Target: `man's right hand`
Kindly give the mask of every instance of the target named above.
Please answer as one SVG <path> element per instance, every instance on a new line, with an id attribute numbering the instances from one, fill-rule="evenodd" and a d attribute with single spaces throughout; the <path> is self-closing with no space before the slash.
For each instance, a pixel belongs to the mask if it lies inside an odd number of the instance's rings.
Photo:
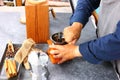
<path id="1" fill-rule="evenodd" d="M 65 28 L 64 29 L 63 34 L 66 42 L 74 44 L 76 43 L 80 36 L 83 24 L 82 26 L 82 24 L 78 22 L 74 22 L 72 25 Z"/>

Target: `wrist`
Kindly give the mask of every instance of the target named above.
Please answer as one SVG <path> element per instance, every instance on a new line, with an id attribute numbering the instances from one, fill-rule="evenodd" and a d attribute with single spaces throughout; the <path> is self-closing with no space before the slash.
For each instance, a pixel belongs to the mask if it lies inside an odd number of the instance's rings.
<path id="1" fill-rule="evenodd" d="M 82 56 L 79 50 L 79 46 L 76 46 L 75 51 L 75 57 L 82 57 Z"/>
<path id="2" fill-rule="evenodd" d="M 78 22 L 74 22 L 72 25 L 72 27 L 76 27 L 81 30 L 83 26 L 82 24 Z"/>

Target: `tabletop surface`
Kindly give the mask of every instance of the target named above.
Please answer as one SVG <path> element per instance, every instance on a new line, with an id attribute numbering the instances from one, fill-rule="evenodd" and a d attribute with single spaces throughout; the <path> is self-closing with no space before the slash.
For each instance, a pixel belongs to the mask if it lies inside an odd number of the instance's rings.
<path id="1" fill-rule="evenodd" d="M 49 80 L 117 80 L 117 77 L 114 70 L 112 66 L 109 62 L 105 62 L 101 64 L 96 65 L 94 64 L 89 63 L 82 58 L 76 58 L 72 60 L 64 63 L 65 64 L 58 65 L 53 64 L 50 62 L 48 62 L 48 69 L 50 73 L 49 78 Z M 22 43 L 26 38 L 26 25 L 19 23 L 20 17 L 25 15 L 25 11 L 24 7 L 0 7 L 0 59 L 1 59 L 4 52 L 4 50 L 8 41 L 10 40 L 14 43 L 18 44 L 22 44 Z M 53 18 L 51 15 L 52 14 L 48 14 L 50 15 L 50 35 L 56 32 L 63 31 L 64 27 L 68 26 L 69 24 L 69 19 L 71 15 L 71 9 L 67 7 L 64 7 L 56 9 L 55 7 L 57 19 L 55 21 Z M 84 28 L 82 32 L 81 37 L 77 44 L 79 44 L 85 42 L 89 40 L 94 39 L 96 38 L 95 31 L 95 29 L 93 28 L 91 23 L 88 23 L 85 28 Z M 47 44 L 40 44 L 40 47 L 38 48 L 45 50 L 48 48 Z"/>

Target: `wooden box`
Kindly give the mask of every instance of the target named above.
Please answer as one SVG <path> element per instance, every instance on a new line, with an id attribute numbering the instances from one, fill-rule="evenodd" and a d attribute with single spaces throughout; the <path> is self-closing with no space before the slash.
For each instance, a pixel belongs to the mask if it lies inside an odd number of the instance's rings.
<path id="1" fill-rule="evenodd" d="M 46 43 L 49 38 L 49 9 L 48 2 L 47 0 L 43 0 L 33 1 L 27 0 L 25 4 L 26 18 L 26 26 L 27 38 L 31 38 L 37 43 Z"/>

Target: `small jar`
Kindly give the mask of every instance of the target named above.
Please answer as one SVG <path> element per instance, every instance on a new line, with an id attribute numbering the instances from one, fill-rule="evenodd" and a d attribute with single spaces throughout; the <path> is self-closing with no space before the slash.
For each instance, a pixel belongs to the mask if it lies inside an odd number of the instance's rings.
<path id="1" fill-rule="evenodd" d="M 61 32 L 57 32 L 59 33 L 54 33 L 50 38 L 55 45 L 63 45 L 67 44 L 67 43 L 64 38 L 63 35 L 63 33 Z"/>

